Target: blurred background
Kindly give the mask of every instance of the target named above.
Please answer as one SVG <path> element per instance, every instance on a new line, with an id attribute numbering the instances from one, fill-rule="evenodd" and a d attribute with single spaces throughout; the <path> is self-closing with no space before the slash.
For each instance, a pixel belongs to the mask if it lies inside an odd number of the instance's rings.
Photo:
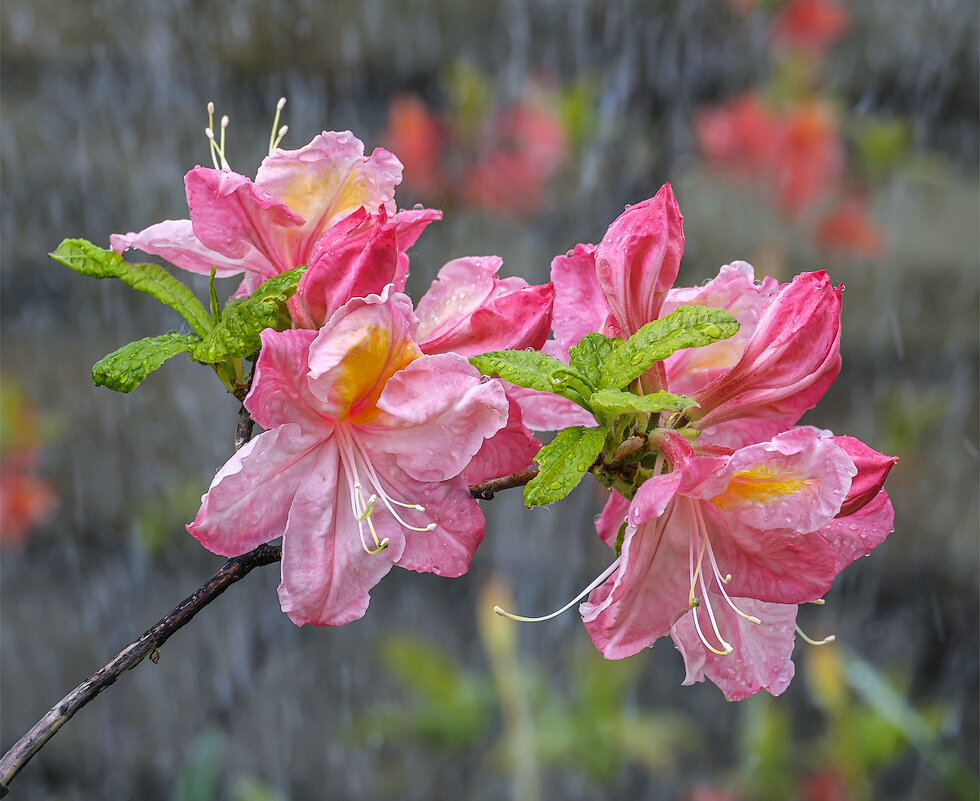
<path id="1" fill-rule="evenodd" d="M 395 0 L 169 2 L 6 0 L 0 10 L 2 513 L 0 520 L 0 746 L 5 751 L 55 702 L 204 582 L 223 563 L 183 532 L 214 472 L 231 453 L 237 406 L 210 372 L 175 358 L 129 397 L 90 386 L 91 363 L 127 342 L 180 326 L 170 311 L 122 286 L 81 277 L 45 257 L 66 236 L 107 245 L 108 235 L 187 215 L 181 176 L 196 164 L 208 164 L 205 103 L 230 116 L 228 153 L 233 169 L 252 176 L 265 152 L 276 100 L 285 95 L 286 148 L 300 147 L 322 130 L 351 130 L 371 148 L 386 145 L 406 163 L 399 206 L 421 203 L 446 210 L 412 250 L 411 290 L 417 299 L 443 263 L 460 255 L 500 254 L 505 273 L 545 282 L 551 258 L 580 242 L 597 242 L 619 212 L 672 181 L 684 215 L 687 241 L 680 283 L 700 283 L 737 258 L 781 279 L 819 267 L 846 284 L 842 377 L 806 422 L 854 436 L 903 459 L 887 483 L 897 512 L 895 531 L 882 547 L 841 574 L 824 607 L 802 609 L 801 625 L 813 637 L 837 634 L 835 645 L 796 648 L 797 678 L 784 696 L 728 703 L 713 684 L 682 688 L 683 662 L 668 640 L 621 664 L 599 659 L 574 612 L 540 626 L 518 626 L 492 616 L 493 603 L 534 615 L 558 607 L 585 586 L 611 559 L 591 528 L 602 497 L 588 481 L 558 506 L 526 512 L 515 490 L 487 503 L 488 534 L 468 576 L 452 581 L 395 570 L 376 588 L 366 618 L 341 629 L 295 628 L 277 608 L 277 568 L 264 567 L 230 590 L 162 648 L 159 664 L 143 664 L 78 714 L 23 771 L 13 786 L 16 798 L 277 801 L 285 799 L 681 799 L 685 801 L 976 799 L 978 758 L 978 8 L 973 0 L 773 1 Z"/>

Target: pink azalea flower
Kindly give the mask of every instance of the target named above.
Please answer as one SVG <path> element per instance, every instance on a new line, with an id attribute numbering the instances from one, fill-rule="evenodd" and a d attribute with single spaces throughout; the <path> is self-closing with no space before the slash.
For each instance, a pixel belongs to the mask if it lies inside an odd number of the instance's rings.
<path id="1" fill-rule="evenodd" d="M 293 151 L 277 149 L 262 161 L 254 182 L 240 173 L 197 166 L 184 177 L 190 220 L 167 220 L 135 233 L 110 236 L 111 247 L 119 253 L 133 247 L 164 258 L 181 268 L 208 276 L 215 266 L 219 278 L 245 273 L 238 294 L 247 294 L 266 279 L 309 262 L 315 243 L 329 228 L 363 206 L 371 214 L 382 208 L 394 215 L 394 187 L 401 181 L 402 165 L 394 155 L 380 148 L 365 158 L 363 144 L 349 132 L 324 132 L 303 148 Z"/>
<path id="2" fill-rule="evenodd" d="M 768 442 L 747 446 L 726 457 L 696 455 L 685 439 L 670 431 L 660 435 L 657 443 L 672 469 L 643 483 L 630 504 L 621 554 L 605 583 L 593 591 L 581 608 L 584 623 L 599 650 L 609 659 L 630 656 L 671 632 L 688 661 L 688 684 L 706 672 L 732 698 L 744 697 L 764 688 L 778 695 L 793 675 L 788 659 L 792 648 L 796 604 L 815 600 L 826 592 L 839 569 L 835 550 L 819 531 L 833 522 L 849 492 L 856 469 L 847 452 L 812 428 L 787 431 Z"/>
<path id="3" fill-rule="evenodd" d="M 608 653 L 626 656 L 642 647 L 646 613 L 637 606 L 663 602 L 661 589 L 671 597 L 669 632 L 684 658 L 687 672 L 684 685 L 710 679 L 735 701 L 764 689 L 775 695 L 785 690 L 794 674 L 792 655 L 798 595 L 785 595 L 775 583 L 762 592 L 725 575 L 737 561 L 737 551 L 722 559 L 715 541 L 732 535 L 755 559 L 771 559 L 764 570 L 804 580 L 813 563 L 802 570 L 787 565 L 788 550 L 772 559 L 774 537 L 795 538 L 785 525 L 799 526 L 796 545 L 814 549 L 795 556 L 803 562 L 816 558 L 825 577 L 830 554 L 834 575 L 881 543 L 891 531 L 895 515 L 882 485 L 895 459 L 878 453 L 851 437 L 832 437 L 807 426 L 725 456 L 700 456 L 675 434 L 665 435 L 662 449 L 679 469 L 642 484 L 633 502 L 614 492 L 595 524 L 602 540 L 612 548 L 625 515 L 628 523 L 620 557 L 606 586 L 623 579 L 606 597 L 614 601 L 596 617 L 593 627 L 612 644 Z M 690 594 L 683 608 L 676 606 L 682 579 L 665 577 L 664 570 L 682 570 L 687 557 L 687 592 L 700 590 L 705 598 L 692 608 Z M 787 507 L 826 502 L 807 520 L 788 520 Z M 616 639 L 608 634 L 609 622 L 625 630 Z M 609 589 L 594 591 L 591 603 Z M 841 501 L 841 489 L 854 473 Z M 829 521 L 835 502 L 841 507 Z M 583 604 L 583 616 L 595 609 Z M 722 493 L 716 494 L 726 479 L 729 483 Z M 655 638 L 664 633 L 661 621 Z M 727 654 L 722 641 L 733 648 Z"/>
<path id="4" fill-rule="evenodd" d="M 551 284 L 531 286 L 519 277 L 500 279 L 495 276 L 503 261 L 497 256 L 459 258 L 446 264 L 416 308 L 420 321 L 417 337 L 421 350 L 428 354 L 454 352 L 468 357 L 493 350 L 539 348 L 543 345 L 550 327 L 554 290 Z M 463 474 L 471 484 L 528 469 L 541 444 L 524 425 L 515 387 L 507 385 L 509 412 L 507 425 L 486 442 Z"/>
<path id="5" fill-rule="evenodd" d="M 261 350 L 246 407 L 265 431 L 237 452 L 217 474 L 189 531 L 210 550 L 225 555 L 242 554 L 281 534 L 283 538 L 282 580 L 278 591 L 282 608 L 296 624 L 339 625 L 363 616 L 369 601 L 369 591 L 393 566 L 454 577 L 463 574 L 484 533 L 484 520 L 461 474 L 483 443 L 506 423 L 507 403 L 499 383 L 485 381 L 464 357 L 455 354 L 423 355 L 413 337 L 417 324 L 407 295 L 386 292 L 347 302 L 320 330 L 263 331 Z"/>

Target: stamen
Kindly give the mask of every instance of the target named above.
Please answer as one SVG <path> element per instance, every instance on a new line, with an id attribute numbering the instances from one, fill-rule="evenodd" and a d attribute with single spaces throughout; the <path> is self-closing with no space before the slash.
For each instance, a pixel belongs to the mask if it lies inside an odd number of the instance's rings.
<path id="1" fill-rule="evenodd" d="M 795 629 L 797 634 L 807 643 L 811 645 L 818 646 L 828 644 L 833 642 L 837 639 L 835 635 L 830 635 L 823 639 L 818 641 L 811 638 L 803 632 L 799 625 L 795 625 Z"/>
<path id="2" fill-rule="evenodd" d="M 216 140 L 216 136 L 214 130 L 214 103 L 210 101 L 207 106 L 208 116 L 208 126 L 204 132 L 209 141 L 209 148 L 211 159 L 215 169 L 231 170 L 225 155 L 225 142 L 226 130 L 230 120 L 226 114 L 221 118 L 220 125 L 220 143 Z"/>
<path id="3" fill-rule="evenodd" d="M 547 615 L 539 617 L 528 617 L 517 615 L 507 612 L 498 606 L 494 606 L 493 611 L 499 615 L 518 622 L 542 622 L 561 615 L 606 580 L 619 566 L 621 558 L 617 557 L 610 566 L 573 599 L 563 607 Z"/>
<path id="4" fill-rule="evenodd" d="M 699 582 L 701 587 L 704 599 L 704 606 L 708 613 L 709 619 L 711 623 L 713 631 L 719 642 L 725 650 L 723 655 L 730 653 L 734 650 L 732 645 L 725 640 L 720 633 L 711 603 L 707 588 L 702 574 Z M 696 617 L 696 609 L 695 611 L 695 619 Z"/>
<path id="5" fill-rule="evenodd" d="M 698 635 L 703 645 L 709 650 L 718 655 L 723 656 L 727 655 L 733 651 L 732 647 L 726 643 L 728 650 L 724 651 L 718 650 L 709 643 L 705 637 L 701 629 L 697 614 L 697 609 L 700 604 L 698 603 L 694 605 L 692 613 L 695 627 Z"/>
<path id="6" fill-rule="evenodd" d="M 281 111 L 286 103 L 286 97 L 280 97 L 277 103 L 275 115 L 272 126 L 272 131 L 270 135 L 268 156 L 273 155 L 274 151 L 278 146 L 282 139 L 288 129 L 285 125 L 280 128 L 277 135 L 277 127 L 279 123 Z"/>
<path id="7" fill-rule="evenodd" d="M 695 505 L 695 511 L 707 548 L 709 559 L 712 565 L 714 575 L 717 581 L 720 592 L 726 602 L 738 615 L 752 623 L 761 624 L 761 620 L 754 616 L 746 614 L 735 605 L 726 591 L 725 587 L 732 579 L 731 574 L 727 574 L 722 577 L 714 554 L 709 542 L 701 509 L 699 505 Z"/>
<path id="8" fill-rule="evenodd" d="M 424 512 L 425 508 L 418 504 L 411 504 L 399 501 L 388 497 L 387 493 L 381 492 L 380 496 L 383 503 L 389 512 L 401 526 L 410 530 L 420 532 L 425 532 L 433 530 L 438 526 L 433 522 L 424 527 L 414 526 L 404 521 L 391 504 L 395 504 L 404 508 Z M 376 488 L 381 488 L 381 483 L 368 457 L 359 441 L 352 439 L 354 447 L 361 458 L 369 478 Z"/>
<path id="9" fill-rule="evenodd" d="M 808 602 L 815 605 L 819 605 L 821 606 L 825 604 L 825 599 L 821 598 Z"/>
<path id="10" fill-rule="evenodd" d="M 371 518 L 377 497 L 373 494 L 365 500 L 362 486 L 355 482 L 354 487 L 360 501 L 361 511 L 354 515 L 358 521 L 362 547 L 368 555 L 376 555 L 387 548 L 389 544 L 389 538 L 379 539 Z M 373 549 L 366 544 L 363 537 L 363 527 L 359 524 L 366 521 L 375 545 Z"/>

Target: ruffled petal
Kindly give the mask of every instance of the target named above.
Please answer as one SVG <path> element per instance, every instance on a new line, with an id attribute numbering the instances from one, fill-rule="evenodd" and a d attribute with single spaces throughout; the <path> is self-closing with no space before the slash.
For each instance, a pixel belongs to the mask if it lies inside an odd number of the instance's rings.
<path id="1" fill-rule="evenodd" d="M 894 518 L 894 510 L 886 492 L 881 489 L 875 497 L 852 514 L 836 518 L 818 532 L 829 544 L 836 555 L 838 572 L 882 543 L 893 530 Z"/>
<path id="2" fill-rule="evenodd" d="M 322 454 L 314 468 L 304 475 L 291 507 L 283 539 L 282 578 L 278 591 L 282 609 L 296 625 L 341 625 L 362 617 L 369 603 L 369 590 L 390 570 L 392 563 L 389 550 L 371 555 L 365 552 L 351 508 L 348 483 L 338 451 L 335 446 Z"/>
<path id="3" fill-rule="evenodd" d="M 387 288 L 382 294 L 352 299 L 334 314 L 319 332 L 310 348 L 309 367 L 309 383 L 312 392 L 331 416 L 338 420 L 349 420 L 356 424 L 366 424 L 378 416 L 377 402 L 389 378 L 422 354 L 412 337 L 417 323 L 409 298 L 402 293 L 388 293 Z"/>
<path id="4" fill-rule="evenodd" d="M 580 611 L 586 628 L 598 650 L 608 659 L 619 659 L 634 655 L 668 632 L 673 621 L 688 608 L 688 582 L 687 578 L 688 542 L 687 533 L 694 522 L 688 504 L 672 504 L 664 515 L 637 528 L 629 525 L 625 535 L 619 567 L 605 583 L 591 593 L 587 602 L 581 604 Z"/>
<path id="5" fill-rule="evenodd" d="M 241 555 L 282 534 L 286 525 L 287 515 L 298 487 L 305 477 L 335 447 L 328 441 L 308 437 L 298 425 L 288 424 L 273 430 L 264 432 L 237 451 L 217 473 L 193 522 L 186 527 L 188 532 L 212 552 L 227 556 Z"/>
<path id="6" fill-rule="evenodd" d="M 254 271 L 266 279 L 303 264 L 306 256 L 295 248 L 292 233 L 304 224 L 304 219 L 283 202 L 244 176 L 224 170 L 196 167 L 185 175 L 185 188 L 194 233 L 204 245 L 234 259 L 242 259 L 257 250 L 267 262 Z"/>
<path id="7" fill-rule="evenodd" d="M 530 468 L 534 457 L 541 448 L 541 442 L 534 437 L 523 423 L 520 407 L 514 399 L 508 396 L 508 416 L 506 426 L 488 438 L 463 472 L 463 476 L 468 484 L 474 484 L 491 479 L 510 475 Z"/>
<path id="8" fill-rule="evenodd" d="M 304 223 L 297 235 L 296 248 L 307 252 L 324 231 L 360 207 L 375 215 L 383 205 L 390 216 L 395 214 L 394 195 L 395 186 L 402 180 L 402 165 L 392 153 L 380 148 L 365 159 L 363 143 L 348 131 L 322 133 L 305 146 L 296 150 L 279 149 L 264 159 L 256 175 L 256 183 L 279 199 L 303 219 Z"/>
<path id="9" fill-rule="evenodd" d="M 779 288 L 778 281 L 768 276 L 760 283 L 755 283 L 753 267 L 742 260 L 721 267 L 718 275 L 703 286 L 671 289 L 667 294 L 661 313 L 664 317 L 683 305 L 695 305 L 723 309 L 733 315 L 739 323 L 739 329 L 733 337 L 703 347 L 683 349 L 674 353 L 664 363 L 671 392 L 691 394 L 727 372 L 738 362 L 755 328 L 765 299 Z"/>
<path id="10" fill-rule="evenodd" d="M 255 250 L 247 251 L 241 258 L 230 258 L 203 245 L 194 234 L 191 220 L 167 220 L 148 227 L 139 232 L 130 232 L 126 234 L 114 234 L 110 236 L 110 244 L 113 250 L 120 254 L 130 247 L 163 258 L 180 268 L 197 274 L 210 275 L 213 266 L 216 270 L 216 276 L 222 278 L 232 276 L 242 272 L 265 269 L 266 259 Z"/>
<path id="11" fill-rule="evenodd" d="M 786 428 L 794 424 L 807 409 L 812 408 L 833 382 L 840 369 L 840 319 L 842 286 L 833 288 L 824 271 L 801 274 L 768 298 L 761 312 L 756 329 L 738 363 L 729 371 L 692 396 L 701 406 L 691 411 L 700 428 L 704 429 L 737 417 L 757 417 L 778 421 Z"/>
<path id="12" fill-rule="evenodd" d="M 849 455 L 830 438 L 821 437 L 815 429 L 802 427 L 779 434 L 770 441 L 746 447 L 734 452 L 723 469 L 702 485 L 698 494 L 723 511 L 733 526 L 743 525 L 756 529 L 789 529 L 801 533 L 815 531 L 830 522 L 838 513 L 849 491 L 856 469 Z"/>
<path id="13" fill-rule="evenodd" d="M 574 425 L 595 427 L 597 423 L 592 414 L 573 402 L 557 395 L 508 384 L 508 396 L 516 400 L 520 407 L 524 424 L 533 431 L 551 431 Z"/>
<path id="14" fill-rule="evenodd" d="M 630 501 L 616 491 L 611 491 L 609 497 L 600 514 L 595 521 L 595 526 L 601 541 L 610 547 L 614 547 L 620 530 L 624 522 L 628 522 L 627 515 L 630 505 Z"/>
<path id="15" fill-rule="evenodd" d="M 295 330 L 280 332 L 265 328 L 261 333 L 262 346 L 255 367 L 251 389 L 243 404 L 259 425 L 268 430 L 287 423 L 296 423 L 310 434 L 330 428 L 331 424 L 324 416 L 327 412 L 310 390 L 306 375 L 308 368 L 309 348 L 316 335 L 315 331 Z"/>
<path id="16" fill-rule="evenodd" d="M 383 413 L 361 429 L 374 440 L 373 448 L 396 455 L 399 466 L 416 480 L 437 481 L 455 477 L 463 471 L 487 439 L 506 425 L 509 403 L 500 381 L 486 381 L 466 359 L 456 354 L 439 354 L 420 358 L 389 379 L 378 401 L 377 408 Z"/>
<path id="17" fill-rule="evenodd" d="M 686 676 L 683 682 L 685 686 L 708 678 L 718 686 L 729 700 L 743 700 L 762 689 L 775 696 L 781 694 L 788 686 L 795 673 L 795 667 L 791 659 L 795 636 L 796 605 L 766 603 L 749 598 L 736 598 L 732 601 L 748 615 L 754 615 L 763 622 L 757 624 L 740 617 L 728 607 L 723 598 L 713 593 L 711 601 L 721 633 L 734 650 L 729 654 L 719 655 L 707 650 L 697 633 L 691 611 L 677 619 L 671 629 L 671 635 L 685 662 Z M 699 611 L 703 631 L 709 639 L 715 637 L 705 615 Z"/>

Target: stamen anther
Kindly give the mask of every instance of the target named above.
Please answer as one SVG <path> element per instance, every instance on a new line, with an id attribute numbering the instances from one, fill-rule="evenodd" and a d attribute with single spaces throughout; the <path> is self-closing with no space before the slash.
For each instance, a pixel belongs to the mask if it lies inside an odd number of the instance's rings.
<path id="1" fill-rule="evenodd" d="M 806 635 L 798 625 L 796 625 L 795 629 L 798 635 L 808 644 L 816 646 L 825 645 L 833 642 L 837 639 L 835 635 L 830 635 L 821 640 L 815 640 Z"/>

